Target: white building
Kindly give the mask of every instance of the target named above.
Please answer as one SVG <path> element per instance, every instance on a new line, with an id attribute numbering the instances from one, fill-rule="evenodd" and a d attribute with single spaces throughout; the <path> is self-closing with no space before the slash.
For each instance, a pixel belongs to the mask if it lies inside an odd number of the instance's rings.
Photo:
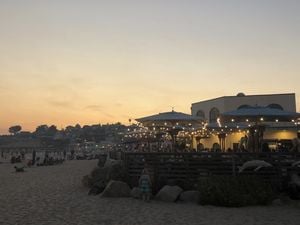
<path id="1" fill-rule="evenodd" d="M 220 114 L 225 112 L 232 111 L 244 106 L 266 106 L 283 109 L 285 111 L 296 112 L 296 101 L 294 93 L 278 94 L 251 95 L 246 95 L 242 93 L 237 94 L 239 95 L 233 96 L 225 96 L 203 101 L 198 102 L 196 103 L 192 103 L 191 110 L 193 116 L 198 116 L 203 118 L 209 122 L 216 122 L 216 121 Z"/>
<path id="2" fill-rule="evenodd" d="M 217 120 L 225 114 L 229 112 L 249 107 L 267 107 L 273 109 L 279 109 L 285 112 L 296 113 L 296 100 L 295 93 L 258 95 L 247 95 L 240 93 L 235 96 L 226 96 L 198 102 L 192 104 L 191 110 L 193 116 L 198 116 L 205 120 L 210 124 L 216 124 Z M 222 151 L 229 148 L 234 149 L 241 144 L 241 139 L 248 135 L 248 127 L 242 129 L 238 128 L 240 124 L 236 123 L 237 124 L 232 123 L 231 125 L 236 126 L 236 129 L 231 129 L 224 127 L 218 127 L 215 129 L 211 129 L 210 137 L 201 139 L 200 142 L 205 148 L 211 149 L 214 144 L 221 144 L 221 133 L 227 134 L 222 142 Z M 286 122 L 274 121 L 274 124 L 268 125 L 264 133 L 263 138 L 266 141 L 274 143 L 278 146 L 286 141 L 290 141 L 298 137 L 298 123 L 293 124 L 295 121 Z M 250 124 L 248 124 L 249 128 Z"/>

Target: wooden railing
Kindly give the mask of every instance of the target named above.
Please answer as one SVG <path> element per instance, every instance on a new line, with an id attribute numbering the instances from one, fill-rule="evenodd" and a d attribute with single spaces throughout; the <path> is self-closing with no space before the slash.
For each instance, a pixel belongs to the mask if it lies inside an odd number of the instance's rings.
<path id="1" fill-rule="evenodd" d="M 292 162 L 300 160 L 300 153 L 131 153 L 125 152 L 122 156 L 130 177 L 132 186 L 136 186 L 141 173 L 145 167 L 150 171 L 153 181 L 155 190 L 158 187 L 161 180 L 177 180 L 195 182 L 200 178 L 212 175 L 228 175 L 232 176 L 243 175 L 258 175 L 265 179 L 274 181 L 280 183 L 292 168 L 291 167 Z M 273 168 L 263 169 L 256 173 L 251 170 L 246 170 L 241 175 L 238 171 L 239 167 L 243 165 L 243 163 L 250 160 L 263 160 L 272 164 Z"/>

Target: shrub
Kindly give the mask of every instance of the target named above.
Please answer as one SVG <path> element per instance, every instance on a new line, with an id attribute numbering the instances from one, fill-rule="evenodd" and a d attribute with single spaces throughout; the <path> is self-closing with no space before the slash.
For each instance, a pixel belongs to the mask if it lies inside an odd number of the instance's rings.
<path id="1" fill-rule="evenodd" d="M 275 193 L 271 185 L 263 180 L 256 176 L 240 176 L 236 177 L 232 176 L 212 176 L 207 178 L 200 180 L 198 184 L 198 189 L 200 192 L 200 204 L 205 205 L 209 204 L 210 205 L 222 206 L 233 207 L 238 207 L 252 205 L 266 205 L 272 202 L 275 197 Z"/>
<path id="2" fill-rule="evenodd" d="M 94 168 L 89 175 L 84 176 L 82 179 L 82 184 L 86 187 L 91 187 L 95 184 L 100 183 L 102 182 L 106 184 L 111 180 L 115 180 L 122 181 L 128 183 L 129 177 L 126 169 L 123 164 L 119 163 L 119 164 L 112 165 L 109 167 L 101 167 L 103 168 L 98 167 Z"/>

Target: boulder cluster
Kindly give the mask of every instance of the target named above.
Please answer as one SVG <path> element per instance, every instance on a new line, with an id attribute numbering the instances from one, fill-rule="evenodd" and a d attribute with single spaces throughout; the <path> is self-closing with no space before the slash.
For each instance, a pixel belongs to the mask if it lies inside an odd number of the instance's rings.
<path id="1" fill-rule="evenodd" d="M 123 193 L 127 193 L 122 188 L 129 190 L 129 195 L 130 193 L 130 189 L 127 183 L 126 183 L 128 179 L 128 175 L 122 161 L 117 161 L 114 163 L 110 164 L 100 167 L 95 168 L 90 174 L 83 177 L 82 181 L 83 185 L 90 188 L 89 193 L 89 195 L 93 195 L 104 194 L 103 192 L 113 192 L 109 189 L 114 189 L 115 187 L 119 185 L 121 189 L 122 190 L 118 189 Z M 118 193 L 116 197 L 124 197 L 122 196 L 118 196 Z M 115 196 L 110 196 L 113 197 Z M 126 197 L 128 196 L 123 196 Z"/>
<path id="2" fill-rule="evenodd" d="M 137 199 L 141 199 L 142 195 L 141 191 L 138 187 L 134 187 L 131 189 L 128 183 L 128 175 L 125 167 L 122 161 L 116 161 L 112 163 L 102 163 L 101 167 L 99 166 L 93 170 L 90 174 L 83 177 L 82 182 L 84 186 L 89 187 L 88 195 L 99 195 L 102 197 L 131 197 Z M 176 202 L 176 201 L 192 203 L 198 203 L 200 199 L 200 191 L 185 191 L 179 186 L 164 185 L 158 192 L 155 196 L 152 196 L 155 200 L 167 202 Z"/>

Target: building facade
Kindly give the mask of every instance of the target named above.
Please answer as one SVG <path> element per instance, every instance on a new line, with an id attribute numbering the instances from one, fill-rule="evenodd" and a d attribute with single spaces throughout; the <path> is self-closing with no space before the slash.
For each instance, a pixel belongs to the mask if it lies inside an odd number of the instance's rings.
<path id="1" fill-rule="evenodd" d="M 255 106 L 272 107 L 281 109 L 285 111 L 292 112 L 296 112 L 296 99 L 294 93 L 278 94 L 253 95 L 247 95 L 240 93 L 235 96 L 225 96 L 203 101 L 198 102 L 196 103 L 192 103 L 191 110 L 192 115 L 200 117 L 204 119 L 209 122 L 216 122 L 217 119 L 222 113 L 235 110 L 247 106 Z"/>
<path id="2" fill-rule="evenodd" d="M 265 107 L 271 110 L 269 111 L 280 111 L 293 114 L 296 113 L 296 98 L 294 93 L 259 95 L 247 95 L 240 93 L 235 96 L 226 96 L 199 102 L 192 104 L 191 109 L 193 116 L 197 116 L 207 121 L 208 125 L 218 126 L 210 129 L 209 130 L 210 134 L 209 137 L 201 139 L 196 145 L 202 144 L 200 145 L 207 149 L 211 149 L 218 144 L 222 145 L 221 150 L 226 152 L 226 149 L 235 149 L 242 144 L 242 140 L 249 136 L 249 132 L 250 124 L 244 128 L 241 128 L 240 124 L 235 121 L 229 124 L 234 128 L 230 129 L 226 126 L 220 124 L 220 117 L 222 123 L 222 116 L 231 111 L 245 111 L 244 109 L 251 107 L 258 107 Z M 263 135 L 263 140 L 269 143 L 274 143 L 269 146 L 275 150 L 279 148 L 281 144 L 289 141 L 289 143 L 299 135 L 299 121 L 279 121 L 276 120 L 272 123 L 268 124 Z M 220 137 L 223 133 L 223 140 L 221 141 Z"/>

